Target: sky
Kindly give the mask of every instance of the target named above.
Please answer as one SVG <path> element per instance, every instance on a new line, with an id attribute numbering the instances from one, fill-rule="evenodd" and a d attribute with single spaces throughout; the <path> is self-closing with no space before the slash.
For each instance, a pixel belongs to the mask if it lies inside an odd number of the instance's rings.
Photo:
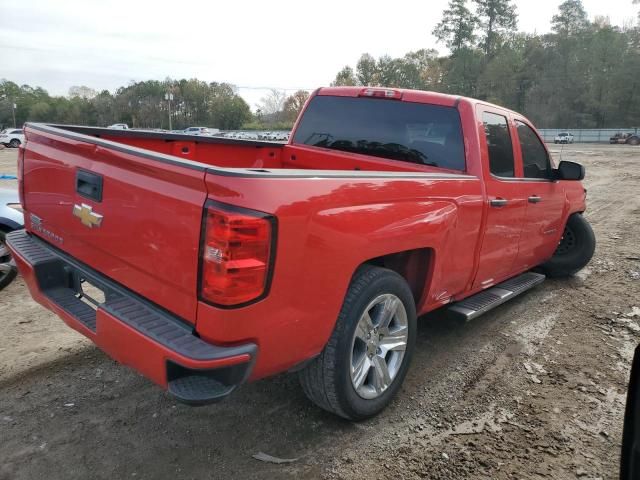
<path id="1" fill-rule="evenodd" d="M 0 0 L 0 77 L 19 83 L 42 87 L 55 95 L 66 95 L 72 85 L 85 85 L 98 90 L 113 90 L 134 81 L 172 77 L 234 83 L 253 109 L 270 87 L 285 90 L 289 94 L 298 89 L 312 89 L 329 84 L 344 65 L 354 65 L 361 54 L 401 56 L 409 51 L 424 48 L 444 49 L 431 34 L 449 0 L 396 0 L 392 2 L 331 0 L 309 2 L 304 0 L 236 1 L 229 2 L 192 0 L 183 2 L 151 0 Z M 550 20 L 561 0 L 516 0 L 520 31 L 543 33 L 550 31 Z M 639 7 L 630 0 L 582 0 L 589 16 L 605 15 L 617 26 L 634 19 Z"/>

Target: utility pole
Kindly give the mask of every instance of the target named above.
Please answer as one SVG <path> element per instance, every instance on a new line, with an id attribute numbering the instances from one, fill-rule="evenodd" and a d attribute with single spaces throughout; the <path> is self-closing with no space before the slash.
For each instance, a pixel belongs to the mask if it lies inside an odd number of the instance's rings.
<path id="1" fill-rule="evenodd" d="M 12 114 L 13 118 L 14 128 L 17 128 L 16 123 L 15 111 L 17 107 L 16 103 L 13 103 L 12 101 Z"/>
<path id="2" fill-rule="evenodd" d="M 165 98 L 168 102 L 169 123 L 169 130 L 172 130 L 171 108 L 171 101 L 172 101 L 174 97 L 172 93 L 168 92 L 169 93 L 165 93 Z"/>

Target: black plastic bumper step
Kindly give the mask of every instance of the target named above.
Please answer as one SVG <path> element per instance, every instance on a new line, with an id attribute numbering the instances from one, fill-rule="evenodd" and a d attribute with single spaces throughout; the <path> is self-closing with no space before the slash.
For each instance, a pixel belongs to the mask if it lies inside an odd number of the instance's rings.
<path id="1" fill-rule="evenodd" d="M 194 373 L 168 382 L 168 391 L 175 397 L 184 403 L 194 405 L 202 405 L 212 403 L 221 400 L 227 396 L 235 389 L 235 385 L 227 385 L 207 375 Z"/>
<path id="2" fill-rule="evenodd" d="M 503 282 L 500 284 L 455 303 L 448 307 L 447 312 L 450 317 L 466 321 L 471 320 L 502 304 L 516 296 L 530 289 L 543 282 L 546 278 L 544 275 L 532 272 L 527 272 Z"/>
<path id="3" fill-rule="evenodd" d="M 22 230 L 7 235 L 7 241 L 11 248 L 31 266 L 34 271 L 39 290 L 55 305 L 99 336 L 101 332 L 96 332 L 96 311 L 105 311 L 121 322 L 126 324 L 161 348 L 171 351 L 165 362 L 168 391 L 181 401 L 193 405 L 220 401 L 248 378 L 257 353 L 257 344 L 247 343 L 239 345 L 218 345 L 206 342 L 195 333 L 193 325 L 165 310 L 56 248 Z M 104 296 L 103 302 L 91 297 L 81 286 L 86 282 L 101 291 Z M 245 355 L 248 361 L 215 367 L 216 360 L 222 360 Z M 197 363 L 195 367 L 185 367 L 179 363 L 180 356 Z"/>

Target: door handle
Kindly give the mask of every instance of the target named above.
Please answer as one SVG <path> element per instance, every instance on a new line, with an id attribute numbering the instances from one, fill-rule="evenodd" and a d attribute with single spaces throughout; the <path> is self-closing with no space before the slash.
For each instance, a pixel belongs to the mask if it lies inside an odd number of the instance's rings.
<path id="1" fill-rule="evenodd" d="M 78 169 L 76 172 L 76 192 L 80 195 L 98 202 L 102 202 L 103 188 L 103 176 L 98 174 L 84 170 Z"/>
<path id="2" fill-rule="evenodd" d="M 505 199 L 501 198 L 497 198 L 495 199 L 491 199 L 490 201 L 490 205 L 493 207 L 502 207 L 506 205 L 507 205 L 508 201 Z"/>
<path id="3" fill-rule="evenodd" d="M 531 203 L 538 203 L 542 201 L 542 199 L 540 196 L 534 195 L 529 197 L 528 198 L 528 202 Z"/>

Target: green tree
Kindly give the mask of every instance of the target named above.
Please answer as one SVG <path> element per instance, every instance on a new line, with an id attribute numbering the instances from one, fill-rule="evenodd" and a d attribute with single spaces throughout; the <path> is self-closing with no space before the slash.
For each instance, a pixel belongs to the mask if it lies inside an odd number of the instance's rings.
<path id="1" fill-rule="evenodd" d="M 481 45 L 486 56 L 492 57 L 504 36 L 515 32 L 517 28 L 517 18 L 516 7 L 511 2 L 511 0 L 474 0 L 477 7 L 477 13 L 480 18 L 480 23 L 483 33 Z"/>
<path id="2" fill-rule="evenodd" d="M 336 76 L 334 81 L 330 84 L 333 86 L 355 86 L 357 83 L 356 76 L 351 66 L 345 66 Z"/>
<path id="3" fill-rule="evenodd" d="M 298 116 L 302 110 L 306 102 L 309 97 L 309 93 L 304 90 L 298 90 L 292 95 L 286 98 L 283 106 L 284 114 L 286 120 L 291 122 L 295 121 Z"/>
<path id="4" fill-rule="evenodd" d="M 559 7 L 559 12 L 552 17 L 552 30 L 557 34 L 566 36 L 579 33 L 589 26 L 588 17 L 581 0 L 565 0 Z"/>
<path id="5" fill-rule="evenodd" d="M 378 80 L 379 75 L 377 62 L 374 57 L 367 53 L 364 53 L 357 62 L 356 69 L 356 79 L 358 84 L 364 86 L 372 86 L 379 85 Z"/>
<path id="6" fill-rule="evenodd" d="M 463 48 L 471 46 L 475 40 L 475 30 L 478 25 L 478 18 L 466 7 L 466 0 L 451 0 L 447 9 L 443 12 L 441 21 L 437 24 L 432 33 L 439 41 L 444 43 L 453 53 Z"/>

